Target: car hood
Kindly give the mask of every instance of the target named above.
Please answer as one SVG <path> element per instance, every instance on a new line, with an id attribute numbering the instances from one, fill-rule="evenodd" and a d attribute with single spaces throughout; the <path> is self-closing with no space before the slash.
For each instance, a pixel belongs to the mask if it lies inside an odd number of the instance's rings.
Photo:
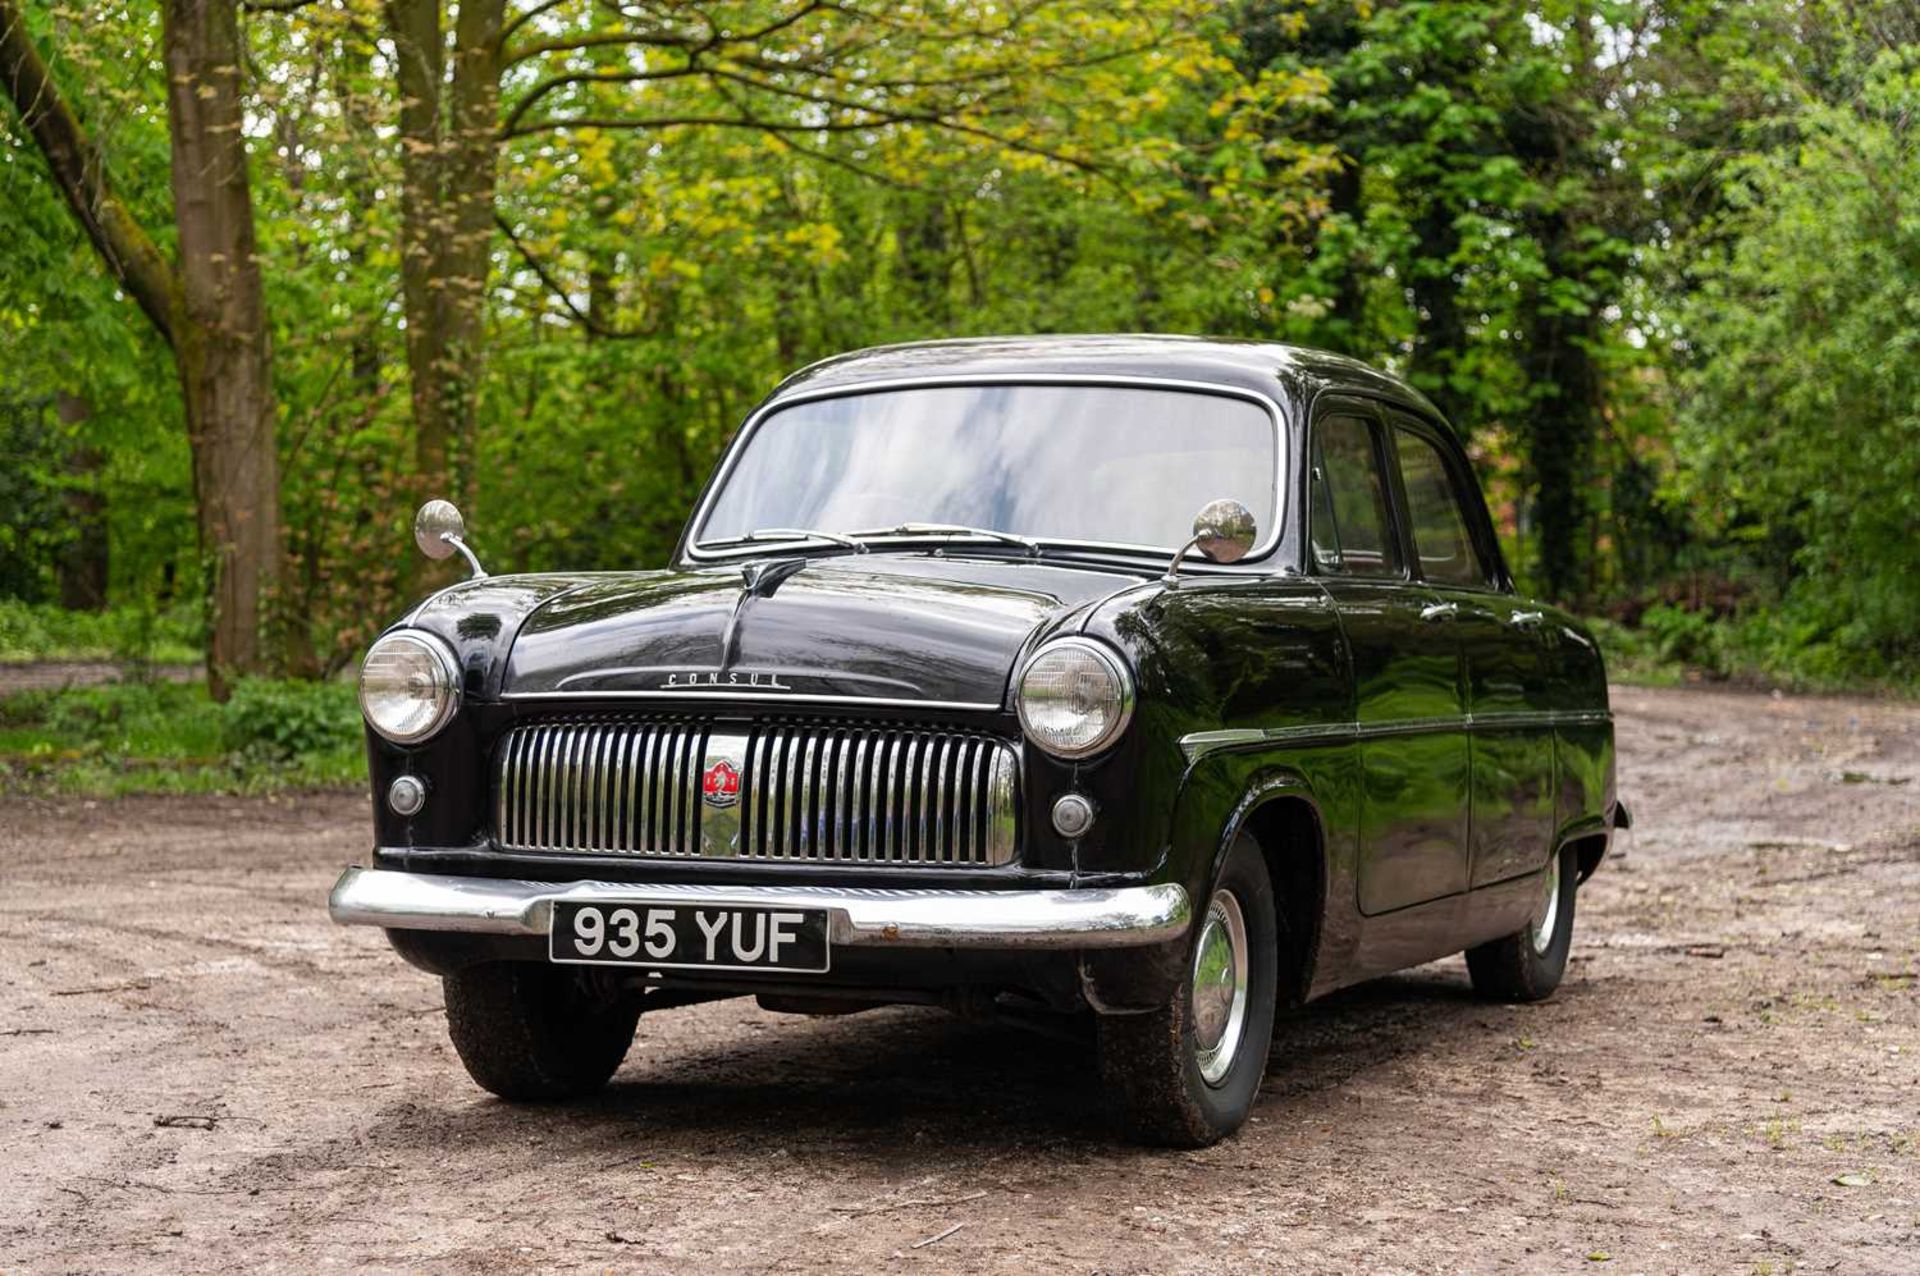
<path id="1" fill-rule="evenodd" d="M 871 554 L 841 558 L 767 559 L 724 567 L 597 576 L 540 604 L 521 627 L 509 654 L 502 690 L 510 696 L 650 692 L 700 694 L 826 696 L 981 706 L 1003 704 L 1013 664 L 1035 635 L 1064 621 L 1075 609 L 1141 582 L 1137 575 L 1000 559 Z"/>

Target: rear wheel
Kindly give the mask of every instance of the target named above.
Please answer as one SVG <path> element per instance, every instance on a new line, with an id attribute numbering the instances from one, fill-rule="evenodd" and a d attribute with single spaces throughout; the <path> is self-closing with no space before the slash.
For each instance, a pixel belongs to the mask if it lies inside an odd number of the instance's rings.
<path id="1" fill-rule="evenodd" d="M 1204 1147 L 1235 1131 L 1246 1119 L 1265 1071 L 1275 1010 L 1277 955 L 1273 890 L 1259 846 L 1243 834 L 1229 853 L 1211 892 L 1197 912 L 1189 941 L 1188 975 L 1168 1005 L 1144 1014 L 1104 1016 L 1099 1023 L 1099 1050 L 1103 1079 L 1129 1134 L 1139 1141 L 1166 1146 Z"/>
<path id="2" fill-rule="evenodd" d="M 634 1038 L 638 1006 L 596 995 L 575 971 L 563 967 L 524 962 L 480 964 L 446 976 L 443 981 L 448 1026 L 453 1045 L 474 1082 L 504 1099 L 526 1101 L 579 1098 L 600 1089 L 620 1065 Z"/>
<path id="3" fill-rule="evenodd" d="M 1575 909 L 1578 865 L 1572 845 L 1557 851 L 1543 874 L 1533 920 L 1516 933 L 1466 951 L 1466 957 L 1474 989 L 1481 996 L 1495 1000 L 1518 1002 L 1541 1001 L 1552 994 L 1563 978 L 1569 956 Z"/>

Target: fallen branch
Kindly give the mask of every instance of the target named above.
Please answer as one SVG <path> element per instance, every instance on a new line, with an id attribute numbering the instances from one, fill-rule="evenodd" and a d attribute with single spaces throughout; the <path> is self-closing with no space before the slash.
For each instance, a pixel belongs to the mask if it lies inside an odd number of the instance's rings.
<path id="1" fill-rule="evenodd" d="M 830 1207 L 832 1210 L 857 1216 L 914 1207 L 945 1207 L 981 1199 L 989 1193 L 983 1189 L 953 1197 L 943 1198 L 908 1198 L 886 1203 L 855 1206 L 837 1205 Z"/>
<path id="2" fill-rule="evenodd" d="M 917 1250 L 934 1244 L 951 1236 L 967 1225 L 964 1221 L 955 1224 L 941 1232 L 913 1243 L 911 1248 Z"/>
<path id="3" fill-rule="evenodd" d="M 51 996 L 70 996 L 127 991 L 147 990 L 151 984 L 147 981 L 130 981 L 124 983 L 77 988 L 52 990 Z"/>

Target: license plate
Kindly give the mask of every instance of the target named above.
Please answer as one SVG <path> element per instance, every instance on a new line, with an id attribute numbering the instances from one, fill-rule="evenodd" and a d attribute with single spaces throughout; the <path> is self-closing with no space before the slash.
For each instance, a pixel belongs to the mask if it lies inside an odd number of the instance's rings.
<path id="1" fill-rule="evenodd" d="M 746 906 L 554 901 L 549 956 L 553 962 L 668 968 L 819 973 L 829 970 L 828 913 L 824 910 Z"/>

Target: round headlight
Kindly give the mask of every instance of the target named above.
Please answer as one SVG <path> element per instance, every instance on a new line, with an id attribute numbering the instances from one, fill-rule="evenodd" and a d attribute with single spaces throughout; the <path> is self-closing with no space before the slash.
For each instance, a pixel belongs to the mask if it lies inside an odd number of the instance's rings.
<path id="1" fill-rule="evenodd" d="M 415 631 L 398 631 L 375 641 L 361 669 L 358 700 L 367 722 L 383 737 L 400 744 L 418 743 L 439 731 L 455 713 L 460 699 L 458 671 L 453 653 L 437 638 Z"/>
<path id="2" fill-rule="evenodd" d="M 1020 677 L 1016 707 L 1024 730 L 1037 746 L 1049 754 L 1066 758 L 1083 758 L 1097 752 L 1116 740 L 1130 718 L 1134 697 L 1132 680 L 1122 659 L 1103 643 L 1071 636 L 1047 644 L 1029 660 Z"/>

